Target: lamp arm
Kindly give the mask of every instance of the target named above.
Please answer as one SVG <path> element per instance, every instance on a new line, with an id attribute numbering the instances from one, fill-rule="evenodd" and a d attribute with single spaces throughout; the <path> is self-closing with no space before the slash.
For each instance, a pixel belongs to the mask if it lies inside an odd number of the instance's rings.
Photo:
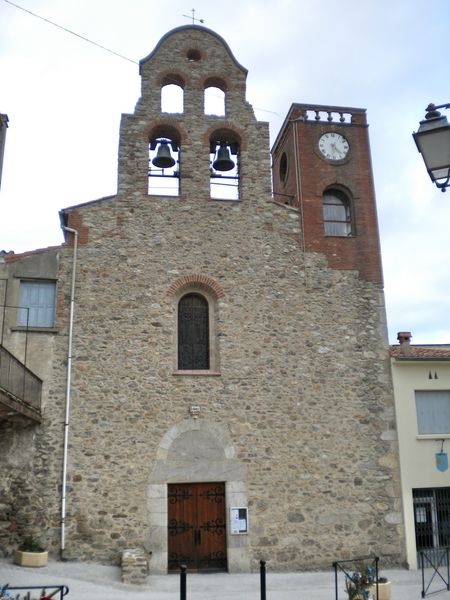
<path id="1" fill-rule="evenodd" d="M 426 110 L 432 109 L 431 110 L 435 109 L 444 108 L 450 108 L 450 101 L 449 103 L 445 103 L 440 105 L 435 105 L 432 103 L 430 103 Z"/>
<path id="2" fill-rule="evenodd" d="M 431 103 L 426 107 L 426 112 L 425 119 L 429 119 L 434 118 L 442 116 L 441 115 L 437 109 L 443 108 L 447 109 L 450 108 L 450 103 L 445 103 L 440 105 L 436 105 L 432 103 Z"/>

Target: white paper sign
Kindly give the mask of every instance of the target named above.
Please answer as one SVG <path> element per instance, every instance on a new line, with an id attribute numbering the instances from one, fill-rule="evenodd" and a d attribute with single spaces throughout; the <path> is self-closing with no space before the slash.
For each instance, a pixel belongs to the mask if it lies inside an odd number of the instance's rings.
<path id="1" fill-rule="evenodd" d="M 248 509 L 245 507 L 234 507 L 230 509 L 230 530 L 231 534 L 239 535 L 240 534 L 248 534 Z"/>

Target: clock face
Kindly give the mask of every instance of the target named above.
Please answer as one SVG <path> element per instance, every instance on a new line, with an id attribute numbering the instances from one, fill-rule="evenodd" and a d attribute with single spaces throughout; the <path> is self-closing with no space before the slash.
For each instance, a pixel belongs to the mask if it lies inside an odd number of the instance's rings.
<path id="1" fill-rule="evenodd" d="M 349 149 L 349 144 L 346 138 L 339 133 L 329 132 L 324 134 L 320 137 L 318 146 L 321 153 L 326 159 L 333 161 L 338 161 L 343 159 L 347 156 Z"/>

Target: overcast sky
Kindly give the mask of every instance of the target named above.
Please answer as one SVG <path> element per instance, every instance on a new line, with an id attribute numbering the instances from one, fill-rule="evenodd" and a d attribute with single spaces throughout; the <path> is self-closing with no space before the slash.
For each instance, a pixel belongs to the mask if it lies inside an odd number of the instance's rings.
<path id="1" fill-rule="evenodd" d="M 269 122 L 273 142 L 292 102 L 362 107 L 368 111 L 382 250 L 390 343 L 395 342 L 397 331 L 413 331 L 413 343 L 450 343 L 450 192 L 443 194 L 431 183 L 411 135 L 423 117 L 428 103 L 450 102 L 450 0 L 396 0 L 234 0 L 215 2 L 196 0 L 196 16 L 225 39 L 237 60 L 248 69 L 247 98 L 254 107 L 257 119 Z M 137 62 L 150 53 L 166 31 L 193 22 L 188 17 L 194 4 L 179 0 L 16 0 L 17 4 L 131 59 L 119 58 L 0 0 L 0 111 L 9 116 L 0 204 L 0 249 L 20 252 L 62 243 L 58 212 L 62 208 L 116 193 L 118 133 L 121 113 L 132 113 L 141 90 Z"/>

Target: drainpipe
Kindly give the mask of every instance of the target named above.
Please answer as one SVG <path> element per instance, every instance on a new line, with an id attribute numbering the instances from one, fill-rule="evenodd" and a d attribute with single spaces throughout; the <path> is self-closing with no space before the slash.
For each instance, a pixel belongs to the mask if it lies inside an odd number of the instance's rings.
<path id="1" fill-rule="evenodd" d="M 67 364 L 66 398 L 65 403 L 64 437 L 63 456 L 62 484 L 61 503 L 61 523 L 60 560 L 66 560 L 64 556 L 65 546 L 65 529 L 66 507 L 67 477 L 68 447 L 71 388 L 72 354 L 73 327 L 74 315 L 75 278 L 76 272 L 77 251 L 78 241 L 78 231 L 69 227 L 63 226 L 64 230 L 74 235 L 72 275 L 70 301 L 69 330 Z"/>

